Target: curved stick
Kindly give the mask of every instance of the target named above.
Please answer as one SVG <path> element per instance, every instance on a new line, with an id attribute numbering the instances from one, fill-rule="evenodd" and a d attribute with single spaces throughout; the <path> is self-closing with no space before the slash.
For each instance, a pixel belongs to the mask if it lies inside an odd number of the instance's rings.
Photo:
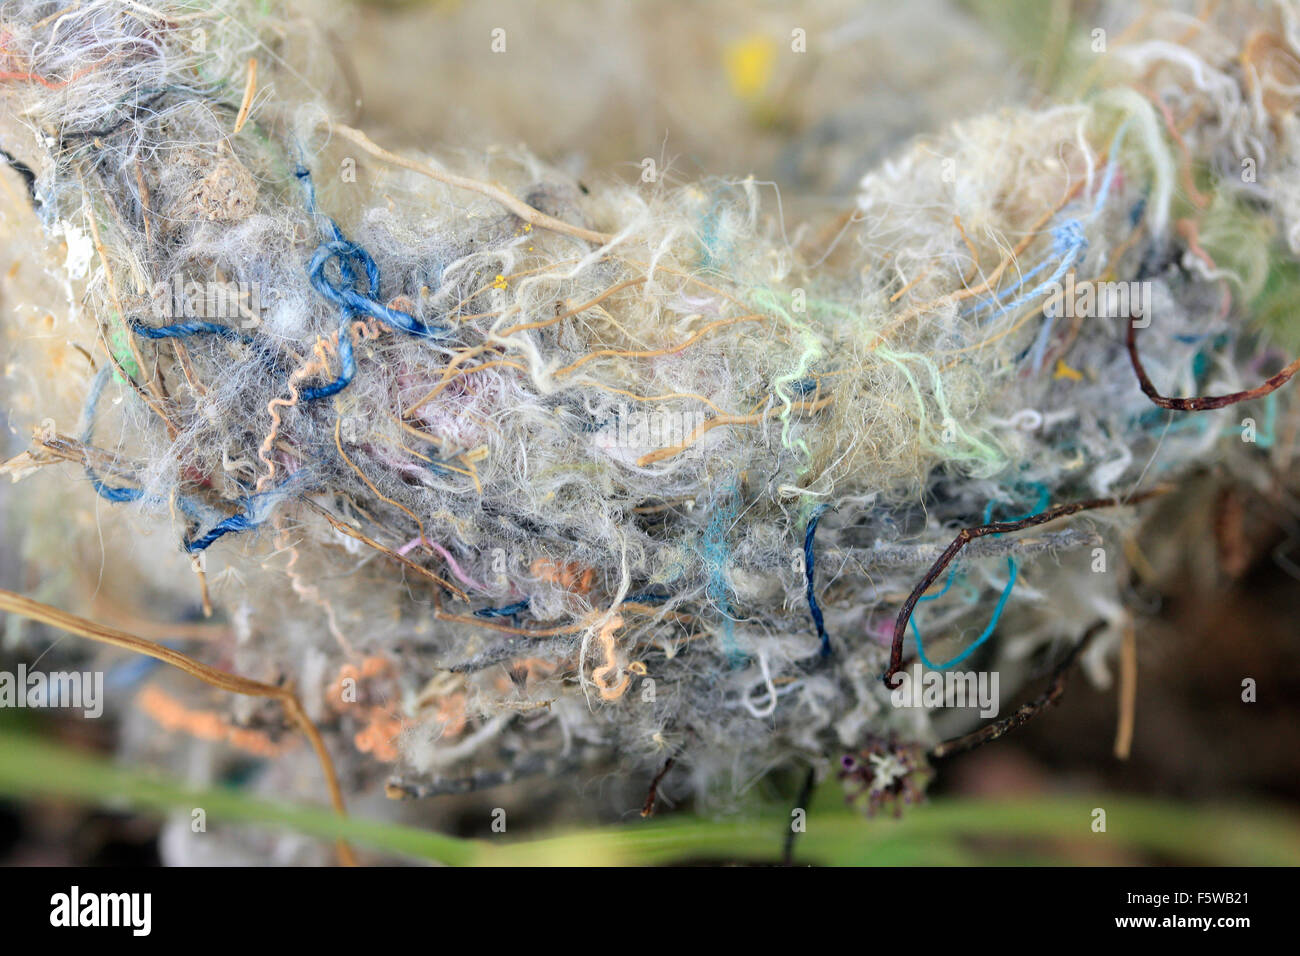
<path id="1" fill-rule="evenodd" d="M 51 626 L 78 636 L 145 655 L 177 668 L 216 688 L 243 695 L 278 700 L 290 718 L 306 735 L 322 767 L 334 809 L 341 816 L 346 816 L 346 809 L 332 760 L 317 729 L 290 688 L 269 684 L 221 671 L 175 650 L 117 629 L 108 627 L 7 590 L 0 589 L 0 610 L 16 614 Z M 340 839 L 337 844 L 340 860 L 346 865 L 356 865 L 352 850 Z"/>
<path id="2" fill-rule="evenodd" d="M 884 684 L 891 689 L 895 688 L 894 677 L 902 666 L 903 648 L 907 625 L 919 599 L 964 547 L 971 541 L 984 536 L 1007 533 L 1044 524 L 1054 520 L 1088 510 L 1137 503 L 1164 493 L 1168 488 L 1158 487 L 1123 498 L 1092 499 L 1055 506 L 1035 515 L 1008 522 L 998 522 L 962 529 L 934 563 L 926 574 L 909 595 L 901 608 L 895 624 L 889 666 L 883 677 Z"/>
<path id="3" fill-rule="evenodd" d="M 1131 362 L 1142 391 L 1158 406 L 1172 410 L 1195 411 L 1219 409 L 1240 402 L 1265 396 L 1289 381 L 1300 369 L 1300 357 L 1256 388 L 1219 396 L 1202 396 L 1190 398 L 1170 398 L 1160 394 L 1148 377 L 1137 352 L 1135 319 L 1131 318 L 1127 333 L 1126 343 Z"/>

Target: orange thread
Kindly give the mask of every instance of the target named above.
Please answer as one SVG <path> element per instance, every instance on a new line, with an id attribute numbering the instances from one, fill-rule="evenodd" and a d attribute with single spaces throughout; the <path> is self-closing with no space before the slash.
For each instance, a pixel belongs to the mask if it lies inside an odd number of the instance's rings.
<path id="1" fill-rule="evenodd" d="M 273 742 L 264 732 L 233 726 L 217 712 L 188 708 L 179 701 L 155 685 L 149 684 L 140 691 L 135 700 L 142 711 L 167 731 L 182 731 L 199 739 L 228 744 L 260 757 L 273 758 L 288 750 L 296 742 L 292 737 L 284 743 Z"/>

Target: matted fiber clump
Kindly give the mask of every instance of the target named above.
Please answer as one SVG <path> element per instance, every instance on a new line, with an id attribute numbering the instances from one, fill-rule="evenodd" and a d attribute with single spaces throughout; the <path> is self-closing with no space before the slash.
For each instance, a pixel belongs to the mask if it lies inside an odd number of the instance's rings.
<path id="1" fill-rule="evenodd" d="M 154 621 L 180 620 L 202 589 L 222 626 L 187 652 L 258 681 L 292 684 L 342 765 L 345 791 L 430 795 L 587 764 L 618 768 L 642 787 L 672 757 L 671 791 L 725 804 L 765 772 L 869 751 L 868 798 L 919 793 L 920 753 L 960 727 L 930 709 L 893 707 L 885 677 L 912 665 L 1001 672 L 1006 694 L 1041 647 L 1073 648 L 1096 620 L 1084 664 L 1101 676 L 1126 620 L 1122 540 L 1147 498 L 1192 469 L 1223 458 L 1248 471 L 1279 452 L 1268 429 L 1288 390 L 1237 398 L 1289 362 L 1296 325 L 1254 322 L 1261 294 L 1300 254 L 1299 29 L 1291 6 L 1227 5 L 1200 25 L 1178 7 L 1116 24 L 1077 95 L 967 119 L 901 150 L 862 179 L 854 200 L 795 225 L 752 178 L 623 185 L 606 176 L 576 179 L 521 149 L 394 155 L 348 125 L 328 49 L 302 12 L 267 15 L 260 3 L 4 4 L 0 142 L 31 196 L 10 198 L 3 338 L 11 425 L 35 440 L 4 469 L 20 480 L 30 560 L 48 567 L 80 554 L 90 578 L 66 567 L 42 592 L 89 613 L 115 601 Z M 150 725 L 206 733 L 270 755 L 287 747 L 265 703 L 194 697 L 180 679 L 139 691 Z M 949 564 L 927 573 L 961 528 L 1025 520 L 977 537 Z M 1153 404 L 1151 396 L 1230 396 L 1202 410 Z M 46 254 L 30 246 L 33 208 L 49 242 Z M 932 586 L 910 617 L 899 609 L 923 580 Z M 204 706 L 228 716 L 216 732 L 193 717 Z M 1057 508 L 1078 503 L 1090 513 L 1070 521 Z"/>

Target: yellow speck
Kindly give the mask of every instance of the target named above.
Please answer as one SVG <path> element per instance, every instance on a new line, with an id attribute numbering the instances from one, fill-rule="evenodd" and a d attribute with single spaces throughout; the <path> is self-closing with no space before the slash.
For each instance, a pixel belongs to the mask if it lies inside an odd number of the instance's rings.
<path id="1" fill-rule="evenodd" d="M 761 95 L 768 84 L 777 48 L 776 42 L 770 37 L 759 34 L 752 34 L 730 44 L 725 51 L 725 65 L 732 93 L 743 99 L 754 99 Z"/>
<path id="2" fill-rule="evenodd" d="M 494 289 L 505 290 L 508 284 L 504 275 L 498 274 L 495 278 L 493 284 Z"/>
<path id="3" fill-rule="evenodd" d="M 1074 381 L 1081 381 L 1084 377 L 1082 373 L 1066 364 L 1063 360 L 1058 359 L 1054 375 L 1055 378 L 1067 378 Z"/>

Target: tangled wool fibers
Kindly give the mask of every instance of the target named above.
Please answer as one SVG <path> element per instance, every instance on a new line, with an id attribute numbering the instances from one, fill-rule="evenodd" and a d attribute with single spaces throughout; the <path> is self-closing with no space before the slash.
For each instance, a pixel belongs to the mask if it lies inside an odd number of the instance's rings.
<path id="1" fill-rule="evenodd" d="M 3 326 L 11 422 L 36 436 L 4 469 L 25 488 L 27 549 L 35 562 L 67 564 L 46 591 L 118 602 L 116 591 L 77 584 L 68 539 L 88 545 L 111 582 L 131 569 L 136 617 L 181 621 L 203 582 L 222 626 L 195 652 L 259 680 L 290 680 L 341 753 L 352 788 L 388 778 L 393 793 L 443 794 L 600 761 L 648 779 L 671 756 L 676 790 L 724 802 L 766 771 L 877 747 L 866 789 L 877 796 L 917 769 L 902 747 L 928 747 L 953 729 L 940 712 L 894 707 L 883 681 L 901 605 L 958 530 L 1099 497 L 1118 505 L 1041 528 L 978 539 L 938 577 L 909 621 L 905 651 L 932 666 L 1023 674 L 1035 649 L 1073 646 L 1094 619 L 1108 625 L 1084 661 L 1100 674 L 1126 621 L 1120 541 L 1140 512 L 1128 499 L 1212 462 L 1287 454 L 1269 430 L 1288 394 L 1196 413 L 1158 408 L 1139 387 L 1126 342 L 1132 312 L 1145 370 L 1162 395 L 1224 394 L 1257 386 L 1298 339 L 1293 321 L 1251 322 L 1261 295 L 1294 272 L 1300 245 L 1299 30 L 1293 6 L 1228 4 L 1201 23 L 1173 4 L 1131 24 L 1070 97 L 965 119 L 900 151 L 862 178 L 853 203 L 792 228 L 752 178 L 713 178 L 686 185 L 577 180 L 522 149 L 396 155 L 347 125 L 329 52 L 303 11 L 268 15 L 260 3 L 5 3 L 0 141 L 50 244 L 45 254 L 14 244 Z M 140 704 L 155 723 L 269 755 L 283 750 L 272 730 L 242 737 L 259 705 L 239 700 L 215 724 L 159 685 Z M 1052 299 L 1059 289 L 1100 291 L 1101 299 Z M 1137 308 L 1106 312 L 1121 290 Z"/>

